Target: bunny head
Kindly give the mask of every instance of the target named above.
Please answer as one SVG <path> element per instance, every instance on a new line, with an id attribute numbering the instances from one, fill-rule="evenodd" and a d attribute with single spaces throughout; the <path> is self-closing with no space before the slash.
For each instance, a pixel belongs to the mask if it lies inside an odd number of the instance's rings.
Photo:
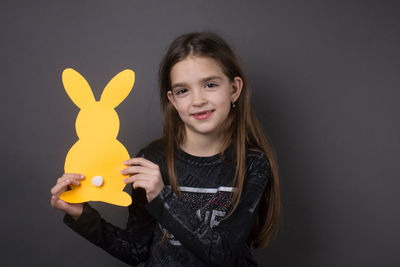
<path id="1" fill-rule="evenodd" d="M 135 81 L 135 73 L 131 70 L 125 70 L 117 74 L 106 86 L 102 93 L 100 101 L 96 101 L 92 91 L 87 81 L 75 70 L 68 68 L 63 71 L 62 76 L 64 87 L 72 101 L 81 109 L 77 117 L 76 124 L 76 131 L 79 139 L 102 140 L 117 137 L 119 130 L 119 118 L 114 108 L 118 106 L 129 94 Z"/>

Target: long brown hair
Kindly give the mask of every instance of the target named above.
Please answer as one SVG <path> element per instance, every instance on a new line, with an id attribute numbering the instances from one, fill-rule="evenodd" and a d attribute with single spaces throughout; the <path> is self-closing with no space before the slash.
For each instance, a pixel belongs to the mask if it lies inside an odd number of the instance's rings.
<path id="1" fill-rule="evenodd" d="M 224 126 L 225 132 L 221 154 L 232 143 L 236 150 L 236 170 L 232 186 L 237 188 L 230 203 L 234 206 L 225 218 L 231 215 L 238 205 L 242 192 L 245 180 L 246 166 L 246 155 L 249 150 L 259 151 L 265 154 L 271 167 L 269 180 L 259 205 L 258 213 L 255 218 L 249 238 L 250 245 L 254 248 L 267 246 L 277 233 L 280 210 L 280 197 L 278 168 L 275 154 L 270 143 L 264 134 L 261 126 L 253 111 L 250 101 L 250 94 L 246 77 L 239 64 L 237 59 L 229 45 L 218 34 L 206 32 L 184 34 L 174 40 L 168 49 L 160 64 L 159 73 L 160 99 L 163 116 L 163 140 L 166 147 L 166 158 L 171 188 L 180 197 L 176 175 L 174 151 L 176 147 L 182 144 L 185 138 L 185 130 L 184 125 L 173 105 L 168 101 L 167 92 L 171 90 L 170 71 L 175 64 L 190 56 L 210 57 L 217 61 L 227 77 L 232 80 L 236 77 L 241 77 L 243 81 L 243 86 L 241 94 L 235 103 L 236 107 L 232 107 Z"/>

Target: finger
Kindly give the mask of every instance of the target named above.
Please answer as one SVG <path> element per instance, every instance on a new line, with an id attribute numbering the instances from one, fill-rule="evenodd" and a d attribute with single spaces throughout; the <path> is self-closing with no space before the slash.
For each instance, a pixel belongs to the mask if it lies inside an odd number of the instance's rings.
<path id="1" fill-rule="evenodd" d="M 147 191 L 146 189 L 148 188 L 148 183 L 146 181 L 140 180 L 141 181 L 134 182 L 132 185 L 133 189 L 142 188 L 146 190 Z"/>
<path id="2" fill-rule="evenodd" d="M 54 202 L 55 202 L 54 207 L 58 209 L 66 211 L 69 207 L 69 204 L 62 200 L 58 198 L 59 199 L 55 199 Z"/>
<path id="3" fill-rule="evenodd" d="M 84 175 L 80 173 L 64 173 L 62 177 L 60 178 L 71 179 L 83 179 L 84 177 Z"/>
<path id="4" fill-rule="evenodd" d="M 134 176 L 130 176 L 130 177 L 124 179 L 124 183 L 127 184 L 135 182 L 134 181 Z"/>
<path id="5" fill-rule="evenodd" d="M 75 185 L 75 181 L 80 181 L 84 179 L 86 177 L 82 174 L 68 173 L 64 173 L 66 174 L 62 174 L 64 175 L 58 179 L 57 180 L 58 184 L 59 182 L 61 183 L 68 179 L 72 181 Z"/>
<path id="6" fill-rule="evenodd" d="M 66 191 L 67 187 L 67 186 L 71 184 L 71 180 L 68 179 L 58 183 L 51 189 L 51 194 L 54 196 L 59 197 L 59 195 L 65 191 Z"/>
<path id="7" fill-rule="evenodd" d="M 65 209 L 65 205 L 66 203 L 62 200 L 55 196 L 52 196 L 51 200 L 50 203 L 51 201 L 51 206 L 56 209 Z"/>
<path id="8" fill-rule="evenodd" d="M 129 175 L 133 175 L 137 173 L 144 172 L 146 167 L 138 166 L 130 166 L 132 167 L 128 167 L 122 170 L 121 169 L 121 174 L 126 175 L 131 174 Z"/>
<path id="9" fill-rule="evenodd" d="M 132 158 L 124 162 L 125 165 L 140 165 L 146 167 L 153 168 L 158 168 L 158 165 L 144 158 L 139 157 L 137 158 Z"/>
<path id="10" fill-rule="evenodd" d="M 121 174 L 126 175 L 133 175 L 141 173 L 144 174 L 152 175 L 156 175 L 158 171 L 153 168 L 138 166 L 133 166 L 126 168 L 122 170 L 121 169 Z"/>
<path id="11" fill-rule="evenodd" d="M 73 181 L 69 179 L 68 179 L 56 184 L 50 191 L 52 195 L 57 197 L 58 198 L 61 194 L 67 190 L 68 186 L 72 184 L 77 185 L 81 184 L 80 183 L 79 181 Z"/>
<path id="12" fill-rule="evenodd" d="M 83 174 L 79 174 L 67 173 L 66 175 L 67 179 L 70 179 L 74 181 L 80 181 L 86 178 L 85 177 Z"/>
<path id="13" fill-rule="evenodd" d="M 137 175 L 134 175 L 124 179 L 125 184 L 132 183 L 136 182 L 140 180 L 147 181 L 149 180 L 149 176 L 147 175 L 139 174 L 135 174 Z"/>
<path id="14" fill-rule="evenodd" d="M 50 201 L 51 207 L 56 208 L 56 198 L 53 194 Z"/>

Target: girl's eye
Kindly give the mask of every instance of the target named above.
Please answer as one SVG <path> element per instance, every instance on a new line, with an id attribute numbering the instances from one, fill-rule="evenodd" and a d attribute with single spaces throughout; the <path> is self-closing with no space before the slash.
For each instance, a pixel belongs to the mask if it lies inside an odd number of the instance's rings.
<path id="1" fill-rule="evenodd" d="M 213 83 L 207 83 L 206 86 L 208 88 L 213 88 L 219 86 L 217 84 Z"/>
<path id="2" fill-rule="evenodd" d="M 187 93 L 187 89 L 185 88 L 181 88 L 183 89 L 177 89 L 175 92 L 176 95 L 181 95 L 185 93 L 186 91 Z"/>

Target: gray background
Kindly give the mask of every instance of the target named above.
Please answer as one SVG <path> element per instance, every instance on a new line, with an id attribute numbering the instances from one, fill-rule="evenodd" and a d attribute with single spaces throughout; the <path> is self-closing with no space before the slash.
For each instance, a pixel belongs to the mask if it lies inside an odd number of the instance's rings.
<path id="1" fill-rule="evenodd" d="M 2 266 L 127 266 L 74 233 L 62 223 L 62 213 L 49 207 L 50 189 L 62 173 L 66 152 L 77 139 L 74 124 L 78 109 L 65 93 L 61 81 L 61 73 L 64 68 L 73 67 L 87 79 L 98 100 L 106 83 L 118 72 L 126 68 L 135 70 L 137 78 L 134 90 L 117 109 L 121 122 L 119 139 L 133 155 L 143 146 L 161 134 L 161 116 L 158 101 L 156 74 L 159 62 L 167 46 L 177 35 L 191 31 L 212 30 L 222 35 L 230 42 L 241 59 L 250 79 L 253 94 L 252 103 L 277 151 L 281 174 L 283 214 L 281 234 L 268 248 L 254 251 L 260 266 L 400 266 L 399 246 L 400 236 L 398 155 L 400 150 L 399 137 L 400 33 L 399 4 L 394 1 L 105 1 L 1 1 L 0 7 L 1 139 L 1 256 Z M 126 219 L 126 209 L 104 204 L 95 204 L 106 219 L 122 227 Z"/>

